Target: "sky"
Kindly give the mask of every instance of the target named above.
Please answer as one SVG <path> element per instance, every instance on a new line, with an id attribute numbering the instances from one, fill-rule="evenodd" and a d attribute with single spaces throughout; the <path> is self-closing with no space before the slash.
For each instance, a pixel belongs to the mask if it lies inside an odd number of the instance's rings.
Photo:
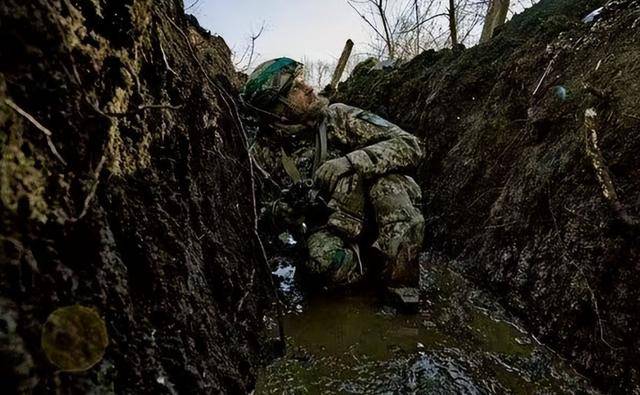
<path id="1" fill-rule="evenodd" d="M 345 0 L 200 0 L 196 6 L 186 11 L 198 17 L 201 26 L 224 38 L 231 49 L 241 54 L 247 46 L 252 32 L 257 32 L 264 21 L 266 29 L 256 43 L 256 50 L 260 55 L 254 67 L 261 61 L 283 56 L 299 60 L 303 59 L 332 61 L 339 57 L 347 39 L 351 38 L 355 42 L 354 53 L 365 52 L 364 44 L 369 38 L 369 34 L 366 30 L 360 17 L 350 8 Z M 186 9 L 196 0 L 184 0 Z"/>

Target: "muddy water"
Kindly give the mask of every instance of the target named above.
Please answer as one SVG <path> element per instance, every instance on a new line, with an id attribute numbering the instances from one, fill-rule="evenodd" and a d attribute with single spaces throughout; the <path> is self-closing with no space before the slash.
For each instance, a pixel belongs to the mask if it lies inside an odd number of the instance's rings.
<path id="1" fill-rule="evenodd" d="M 417 314 L 402 314 L 385 305 L 373 294 L 366 292 L 350 295 L 318 295 L 302 298 L 292 284 L 293 269 L 281 268 L 283 287 L 292 307 L 285 321 L 288 346 L 286 355 L 265 368 L 260 377 L 256 394 L 307 393 L 419 393 L 452 394 L 516 393 L 521 394 L 550 393 L 593 393 L 586 382 L 551 352 L 522 330 L 487 296 L 476 290 L 459 276 L 446 269 L 428 269 L 423 271 L 423 304 Z"/>

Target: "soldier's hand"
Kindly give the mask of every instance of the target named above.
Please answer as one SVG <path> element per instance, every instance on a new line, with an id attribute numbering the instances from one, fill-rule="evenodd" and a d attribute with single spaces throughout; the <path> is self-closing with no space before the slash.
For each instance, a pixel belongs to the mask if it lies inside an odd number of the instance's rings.
<path id="1" fill-rule="evenodd" d="M 346 175 L 353 173 L 353 169 L 349 160 L 345 157 L 341 157 L 326 162 L 317 169 L 316 174 L 316 179 L 322 186 L 327 188 L 329 192 L 333 192 L 338 181 Z"/>

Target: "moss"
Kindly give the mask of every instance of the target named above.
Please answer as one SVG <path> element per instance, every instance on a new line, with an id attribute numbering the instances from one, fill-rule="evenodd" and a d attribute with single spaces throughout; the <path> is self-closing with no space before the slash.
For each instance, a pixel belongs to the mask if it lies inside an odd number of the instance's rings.
<path id="1" fill-rule="evenodd" d="M 0 94 L 0 200 L 3 206 L 16 215 L 21 201 L 27 201 L 30 218 L 45 223 L 47 219 L 48 207 L 45 197 L 46 179 L 45 172 L 36 166 L 36 159 L 32 156 L 37 150 L 22 138 L 23 124 L 12 111 L 9 107 L 4 104 L 4 96 Z"/>
<path id="2" fill-rule="evenodd" d="M 108 131 L 108 143 L 107 147 L 109 162 L 108 168 L 111 173 L 115 175 L 120 176 L 131 174 L 138 170 L 146 167 L 150 164 L 151 156 L 149 152 L 153 137 L 149 132 L 144 131 L 138 144 L 129 139 L 124 140 L 120 128 L 122 120 L 114 118 L 111 126 Z M 111 113 L 124 113 L 128 111 L 130 103 L 132 88 L 126 89 L 118 87 L 115 91 L 115 95 L 107 106 L 107 111 Z M 130 77 L 124 80 L 133 86 L 133 83 Z"/>
<path id="3" fill-rule="evenodd" d="M 152 45 L 148 34 L 141 34 L 147 31 L 151 21 L 150 1 L 145 2 L 136 2 L 129 11 L 135 26 L 139 33 L 136 38 L 133 51 L 127 51 L 122 49 L 114 50 L 108 41 L 94 32 L 87 32 L 83 15 L 73 6 L 69 6 L 69 17 L 64 18 L 61 22 L 65 29 L 64 43 L 68 50 L 74 50 L 86 54 L 92 61 L 96 70 L 104 69 L 105 59 L 116 57 L 122 66 L 120 73 L 122 80 L 119 86 L 114 88 L 113 95 L 104 107 L 106 112 L 118 114 L 130 111 L 133 93 L 139 90 L 134 76 L 139 75 L 141 68 L 139 56 Z M 153 137 L 145 131 L 139 143 L 134 146 L 128 146 L 127 141 L 122 137 L 121 124 L 126 122 L 119 118 L 114 118 L 107 132 L 108 138 L 107 148 L 108 156 L 108 169 L 113 175 L 122 176 L 131 174 L 141 168 L 148 166 L 150 159 L 149 149 Z"/>

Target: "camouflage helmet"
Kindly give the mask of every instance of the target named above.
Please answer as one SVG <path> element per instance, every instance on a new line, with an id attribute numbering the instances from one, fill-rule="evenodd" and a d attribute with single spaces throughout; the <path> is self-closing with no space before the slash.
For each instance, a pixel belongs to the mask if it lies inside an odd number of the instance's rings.
<path id="1" fill-rule="evenodd" d="M 296 78 L 301 77 L 303 70 L 303 65 L 289 58 L 284 57 L 270 60 L 263 63 L 258 66 L 249 77 L 244 89 L 244 98 L 252 105 L 264 109 L 270 108 L 281 98 L 287 96 Z"/>

